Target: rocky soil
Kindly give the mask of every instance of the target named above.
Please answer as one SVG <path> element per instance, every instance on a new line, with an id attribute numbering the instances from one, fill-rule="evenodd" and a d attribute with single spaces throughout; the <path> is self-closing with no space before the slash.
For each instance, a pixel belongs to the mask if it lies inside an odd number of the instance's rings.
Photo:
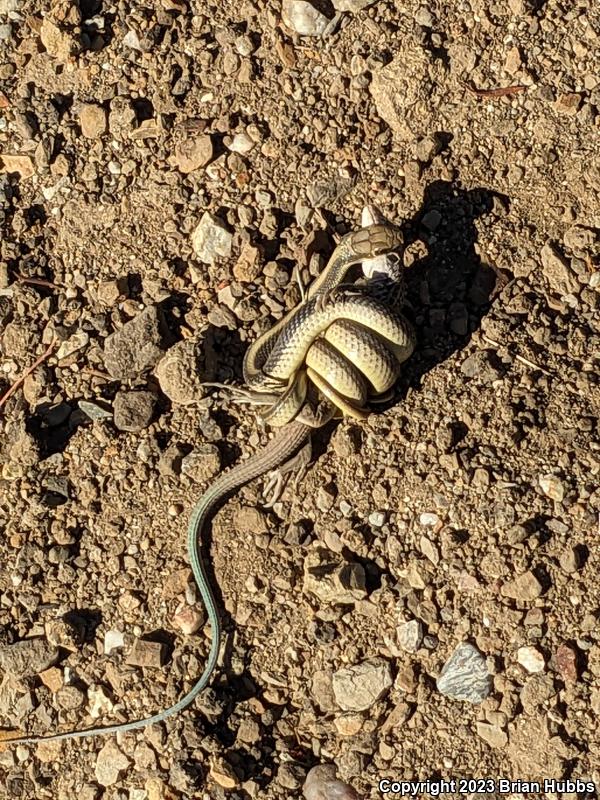
<path id="1" fill-rule="evenodd" d="M 306 280 L 320 271 L 333 246 L 332 234 L 358 227 L 363 203 L 372 201 L 405 230 L 409 309 L 419 343 L 401 378 L 396 399 L 362 424 L 339 422 L 317 433 L 309 474 L 267 512 L 257 481 L 237 494 L 215 518 L 206 554 L 224 612 L 226 644 L 215 680 L 191 708 L 161 725 L 123 736 L 2 748 L 0 774 L 6 798 L 145 800 L 302 797 L 306 774 L 313 765 L 331 763 L 361 797 L 382 797 L 377 781 L 439 777 L 578 778 L 600 784 L 600 448 L 598 444 L 600 277 L 600 13 L 594 0 L 335 1 L 314 7 L 301 0 L 123 2 L 0 0 L 0 724 L 38 734 L 146 716 L 176 701 L 202 671 L 211 634 L 189 572 L 184 535 L 190 509 L 215 475 L 268 439 L 251 412 L 201 381 L 239 382 L 245 346 L 299 300 L 294 265 Z"/>

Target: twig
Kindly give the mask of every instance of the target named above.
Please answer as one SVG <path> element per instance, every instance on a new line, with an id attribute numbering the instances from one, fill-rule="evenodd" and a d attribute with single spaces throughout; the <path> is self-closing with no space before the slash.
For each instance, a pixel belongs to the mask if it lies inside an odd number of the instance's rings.
<path id="1" fill-rule="evenodd" d="M 108 382 L 113 382 L 115 379 L 108 374 L 95 369 L 87 365 L 83 366 L 81 371 L 94 377 L 102 379 Z"/>
<path id="2" fill-rule="evenodd" d="M 511 353 L 515 359 L 519 361 L 529 367 L 540 371 L 549 377 L 555 377 L 551 372 L 547 370 L 530 360 L 520 355 L 515 353 Z M 482 335 L 483 340 L 497 348 L 501 347 L 501 344 L 485 335 Z"/>
<path id="3" fill-rule="evenodd" d="M 22 374 L 4 394 L 0 399 L 0 408 L 4 405 L 9 398 L 18 389 L 28 376 L 30 374 L 51 355 L 57 343 L 58 339 L 53 339 L 42 355 L 29 367 Z"/>
<path id="4" fill-rule="evenodd" d="M 40 286 L 48 288 L 58 288 L 57 284 L 54 283 L 45 279 L 24 276 L 19 273 L 17 276 L 17 280 L 19 283 Z"/>
<path id="5" fill-rule="evenodd" d="M 468 83 L 464 82 L 464 87 L 473 94 L 481 98 L 492 98 L 505 96 L 509 96 L 520 93 L 526 90 L 528 88 L 523 85 L 514 85 L 506 87 L 500 87 L 489 89 L 480 89 L 471 85 Z"/>

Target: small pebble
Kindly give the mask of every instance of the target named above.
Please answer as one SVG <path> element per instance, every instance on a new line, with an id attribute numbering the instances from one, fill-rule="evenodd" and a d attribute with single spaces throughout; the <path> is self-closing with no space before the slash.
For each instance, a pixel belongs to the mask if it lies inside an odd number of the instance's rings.
<path id="1" fill-rule="evenodd" d="M 303 787 L 303 795 L 306 800 L 360 800 L 360 797 L 352 786 L 338 779 L 336 767 L 332 764 L 324 764 L 313 767 L 307 775 Z"/>
<path id="2" fill-rule="evenodd" d="M 339 506 L 341 514 L 345 517 L 349 517 L 352 512 L 352 507 L 346 500 L 341 500 Z"/>
<path id="3" fill-rule="evenodd" d="M 514 579 L 503 584 L 501 588 L 501 593 L 505 596 L 521 601 L 530 601 L 535 599 L 541 595 L 543 588 L 537 578 L 531 571 L 527 571 Z"/>
<path id="4" fill-rule="evenodd" d="M 437 525 L 440 520 L 437 514 L 429 512 L 425 512 L 419 515 L 419 521 L 421 525 L 431 527 Z"/>
<path id="5" fill-rule="evenodd" d="M 213 142 L 209 135 L 203 134 L 186 139 L 178 145 L 173 155 L 168 159 L 170 164 L 174 166 L 184 174 L 189 174 L 208 165 L 214 156 Z"/>
<path id="6" fill-rule="evenodd" d="M 529 646 L 519 647 L 517 654 L 517 661 L 530 673 L 542 672 L 545 668 L 545 660 L 543 654 L 534 647 Z"/>
<path id="7" fill-rule="evenodd" d="M 372 707 L 389 689 L 393 684 L 390 664 L 382 658 L 374 658 L 352 666 L 340 669 L 333 674 L 332 683 L 336 703 L 343 711 L 362 711 Z"/>
<path id="8" fill-rule="evenodd" d="M 422 624 L 419 620 L 413 619 L 398 626 L 397 631 L 398 645 L 408 653 L 416 653 L 423 641 L 423 628 Z"/>
<path id="9" fill-rule="evenodd" d="M 95 719 L 105 715 L 109 715 L 114 706 L 109 696 L 103 687 L 98 686 L 88 688 L 88 699 L 90 716 Z"/>
<path id="10" fill-rule="evenodd" d="M 305 0 L 283 0 L 282 9 L 282 18 L 285 25 L 293 31 L 303 36 L 322 36 L 329 23 L 329 19 L 310 3 Z"/>
<path id="11" fill-rule="evenodd" d="M 115 397 L 113 407 L 115 428 L 122 431 L 137 432 L 149 426 L 154 416 L 157 401 L 155 395 L 147 391 L 119 391 Z"/>
<path id="12" fill-rule="evenodd" d="M 197 608 L 187 605 L 180 608 L 173 616 L 173 624 L 177 627 L 186 635 L 191 635 L 197 632 L 203 624 L 205 617 L 203 613 Z"/>
<path id="13" fill-rule="evenodd" d="M 577 652 L 573 647 L 566 644 L 561 644 L 555 653 L 554 660 L 557 672 L 565 683 L 572 684 L 576 682 L 578 677 L 577 662 Z"/>
<path id="14" fill-rule="evenodd" d="M 117 783 L 121 776 L 129 767 L 131 762 L 122 752 L 112 740 L 108 740 L 98 753 L 94 770 L 96 779 L 100 785 L 106 787 Z"/>
<path id="15" fill-rule="evenodd" d="M 109 654 L 112 650 L 118 649 L 124 646 L 124 633 L 118 630 L 109 630 L 105 632 L 104 639 L 104 650 L 105 654 Z"/>
<path id="16" fill-rule="evenodd" d="M 140 639 L 137 639 L 134 644 L 126 660 L 127 664 L 143 667 L 154 668 L 161 668 L 164 662 L 166 653 L 166 645 L 161 642 L 157 642 Z"/>
<path id="17" fill-rule="evenodd" d="M 210 777 L 220 786 L 225 789 L 230 790 L 235 788 L 239 785 L 239 781 L 235 772 L 229 763 L 227 763 L 222 757 L 216 757 L 211 763 L 209 773 Z"/>
<path id="18" fill-rule="evenodd" d="M 541 475 L 539 478 L 539 484 L 544 494 L 556 502 L 561 503 L 564 498 L 564 486 L 561 480 L 557 477 L 553 475 Z"/>
<path id="19" fill-rule="evenodd" d="M 232 234 L 218 217 L 206 211 L 192 234 L 192 247 L 199 260 L 212 265 L 220 258 L 227 258 L 231 255 L 233 238 Z"/>
<path id="20" fill-rule="evenodd" d="M 253 139 L 244 132 L 236 133 L 228 147 L 229 150 L 240 154 L 247 154 L 255 147 L 255 143 Z"/>
<path id="21" fill-rule="evenodd" d="M 382 527 L 385 521 L 385 514 L 379 511 L 375 511 L 370 514 L 368 520 L 370 525 L 378 528 Z"/>

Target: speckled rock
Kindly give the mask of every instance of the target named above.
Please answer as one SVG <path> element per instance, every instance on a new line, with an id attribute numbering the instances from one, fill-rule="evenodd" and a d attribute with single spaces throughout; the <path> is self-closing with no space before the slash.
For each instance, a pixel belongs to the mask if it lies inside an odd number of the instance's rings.
<path id="1" fill-rule="evenodd" d="M 181 464 L 181 470 L 183 474 L 187 475 L 196 482 L 202 483 L 216 476 L 219 472 L 221 468 L 221 459 L 220 452 L 217 446 L 213 444 L 207 443 L 197 447 L 183 458 Z"/>
<path id="2" fill-rule="evenodd" d="M 551 288 L 559 294 L 564 295 L 578 291 L 579 285 L 576 277 L 573 273 L 567 261 L 564 257 L 552 243 L 547 243 L 541 250 L 540 257 L 545 276 Z"/>
<path id="3" fill-rule="evenodd" d="M 130 765 L 130 761 L 111 739 L 109 740 L 98 753 L 94 770 L 97 782 L 105 787 L 114 785 L 120 778 Z"/>
<path id="4" fill-rule="evenodd" d="M 103 107 L 94 103 L 83 103 L 78 110 L 78 116 L 83 136 L 90 139 L 98 139 L 107 131 L 107 112 Z"/>
<path id="5" fill-rule="evenodd" d="M 212 140 L 209 135 L 204 134 L 193 137 L 187 139 L 178 145 L 173 155 L 169 159 L 169 163 L 178 168 L 181 173 L 188 174 L 197 170 L 207 165 L 212 160 L 214 152 Z"/>
<path id="6" fill-rule="evenodd" d="M 324 548 L 320 548 L 309 553 L 305 559 L 303 591 L 319 598 L 323 603 L 340 604 L 351 604 L 366 597 L 365 578 L 364 568 L 359 563 L 347 562 Z"/>
<path id="7" fill-rule="evenodd" d="M 227 258 L 231 255 L 233 238 L 232 234 L 218 217 L 206 211 L 192 234 L 192 246 L 198 259 L 208 264 L 212 264 L 220 258 Z"/>
<path id="8" fill-rule="evenodd" d="M 521 601 L 530 601 L 535 599 L 541 595 L 542 591 L 542 587 L 539 581 L 531 571 L 528 571 L 505 583 L 501 588 L 501 593 L 505 596 Z"/>
<path id="9" fill-rule="evenodd" d="M 282 18 L 285 24 L 293 31 L 303 36 L 322 36 L 326 29 L 329 22 L 329 19 L 310 3 L 305 0 L 283 0 L 282 9 Z"/>
<path id="10" fill-rule="evenodd" d="M 410 653 L 416 653 L 423 641 L 423 628 L 422 623 L 418 620 L 414 619 L 398 625 L 397 632 L 398 643 L 402 649 Z"/>
<path id="11" fill-rule="evenodd" d="M 157 365 L 155 372 L 161 389 L 172 402 L 183 405 L 188 405 L 195 403 L 204 398 L 206 391 L 201 382 L 210 379 L 203 370 L 203 363 L 205 363 L 205 352 L 199 340 L 194 338 L 181 341 L 170 348 Z"/>
<path id="12" fill-rule="evenodd" d="M 467 642 L 461 642 L 443 666 L 441 673 L 436 682 L 438 690 L 443 694 L 454 699 L 466 701 L 476 704 L 483 702 L 491 690 L 492 680 L 487 668 L 485 660 L 481 654 L 474 646 Z"/>
<path id="13" fill-rule="evenodd" d="M 165 346 L 164 323 L 161 311 L 155 306 L 150 306 L 107 338 L 104 345 L 104 364 L 111 377 L 121 380 L 131 379 L 155 365 L 161 356 Z"/>
<path id="14" fill-rule="evenodd" d="M 23 640 L 14 644 L 0 646 L 0 669 L 16 678 L 22 678 L 35 675 L 47 669 L 57 662 L 59 657 L 58 648 L 49 644 L 44 638 L 32 638 Z"/>

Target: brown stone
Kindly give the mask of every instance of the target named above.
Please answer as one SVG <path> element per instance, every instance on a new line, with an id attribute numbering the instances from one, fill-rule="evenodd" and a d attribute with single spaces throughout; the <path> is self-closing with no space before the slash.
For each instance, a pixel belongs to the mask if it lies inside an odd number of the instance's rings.
<path id="1" fill-rule="evenodd" d="M 253 282 L 260 276 L 262 269 L 259 257 L 259 249 L 249 244 L 245 244 L 236 263 L 233 268 L 234 277 L 241 282 Z"/>
<path id="2" fill-rule="evenodd" d="M 99 139 L 107 130 L 107 116 L 106 111 L 103 107 L 92 103 L 87 104 L 82 104 L 79 108 L 78 116 L 83 136 L 90 139 Z"/>
<path id="3" fill-rule="evenodd" d="M 577 654 L 574 648 L 566 644 L 561 644 L 555 653 L 554 660 L 557 672 L 565 683 L 575 683 L 577 680 Z"/>
<path id="4" fill-rule="evenodd" d="M 35 172 L 33 162 L 30 156 L 4 154 L 0 154 L 1 167 L 0 171 L 6 173 L 19 173 L 22 179 L 27 179 L 33 176 Z"/>
<path id="5" fill-rule="evenodd" d="M 49 688 L 51 692 L 56 693 L 63 685 L 63 675 L 61 670 L 56 667 L 52 667 L 40 673 L 39 676 L 43 684 Z"/>
<path id="6" fill-rule="evenodd" d="M 148 668 L 158 668 L 162 666 L 165 660 L 166 654 L 166 645 L 162 643 L 145 640 L 137 638 L 126 660 L 126 664 Z"/>
<path id="7" fill-rule="evenodd" d="M 513 580 L 506 583 L 502 586 L 501 591 L 502 595 L 520 601 L 530 601 L 535 599 L 541 595 L 542 591 L 542 587 L 538 580 L 531 571 L 528 571 L 518 576 Z"/>
<path id="8" fill-rule="evenodd" d="M 563 114 L 572 116 L 576 114 L 580 106 L 581 100 L 581 96 L 577 93 L 562 93 L 557 99 L 554 106 L 557 112 Z"/>
<path id="9" fill-rule="evenodd" d="M 212 141 L 210 135 L 202 134 L 185 140 L 177 146 L 174 154 L 168 159 L 170 164 L 176 167 L 182 173 L 187 174 L 206 166 L 212 160 L 214 153 Z"/>

